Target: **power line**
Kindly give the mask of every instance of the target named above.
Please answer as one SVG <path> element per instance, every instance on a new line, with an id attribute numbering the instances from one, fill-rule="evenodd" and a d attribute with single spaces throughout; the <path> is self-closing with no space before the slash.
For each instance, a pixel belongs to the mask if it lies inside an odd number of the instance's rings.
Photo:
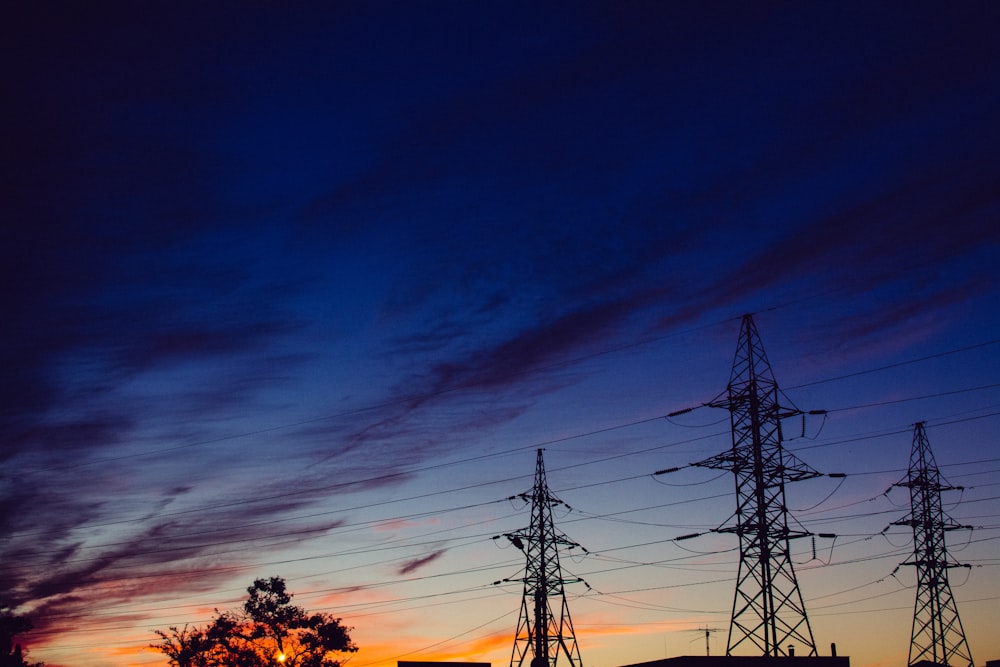
<path id="1" fill-rule="evenodd" d="M 798 389 L 825 383 L 832 382 L 882 371 L 964 352 L 1000 343 L 1000 339 L 992 340 L 925 356 L 882 366 L 837 376 L 786 387 L 787 390 Z"/>
<path id="2" fill-rule="evenodd" d="M 891 608 L 867 609 L 836 612 L 829 612 L 816 614 L 820 616 L 826 616 L 845 615 L 849 614 L 854 615 L 866 613 L 880 613 L 890 611 L 909 611 L 911 607 L 893 607 Z M 994 596 L 995 597 L 978 598 L 963 601 L 963 604 L 1000 600 L 1000 597 Z"/>
<path id="3" fill-rule="evenodd" d="M 664 419 L 670 415 L 657 415 L 541 442 L 462 459 L 423 466 L 397 472 L 323 486 L 297 490 L 250 499 L 186 509 L 158 514 L 157 519 L 235 507 L 275 500 L 337 490 L 354 486 L 383 482 L 413 474 L 519 453 L 527 449 L 537 448 L 623 429 Z M 632 452 L 628 452 L 578 464 L 557 468 L 561 470 L 595 464 L 721 436 L 726 432 L 718 432 L 695 438 L 688 439 Z M 789 449 L 789 451 L 799 451 L 894 435 L 905 432 L 903 429 Z M 132 523 L 145 523 L 149 521 L 148 517 L 84 524 L 75 529 L 102 527 Z M 999 384 L 959 390 L 940 394 L 908 398 L 885 402 L 885 404 L 916 400 L 1000 386 Z M 411 499 L 448 493 L 484 485 L 513 481 L 523 476 L 426 494 Z M 63 528 L 13 533 L 9 537 L 40 535 L 62 532 Z M 933 426 L 941 426 L 994 416 L 1000 413 L 992 413 L 985 415 L 940 423 Z M 873 406 L 878 404 L 847 407 L 827 411 L 840 411 Z M 276 519 L 271 522 L 287 521 L 292 519 Z M 250 525 L 262 525 L 270 522 L 258 522 Z M 231 439 L 240 436 L 231 436 L 221 440 Z M 991 342 L 972 347 L 980 347 Z"/>
<path id="4" fill-rule="evenodd" d="M 826 409 L 827 413 L 847 411 L 902 403 L 967 393 L 1000 387 L 1000 383 L 955 390 L 899 399 L 887 400 L 864 404 L 838 408 Z"/>
<path id="5" fill-rule="evenodd" d="M 663 414 L 611 426 L 491 453 L 412 468 L 402 471 L 282 493 L 158 514 L 155 518 L 164 518 L 220 509 L 226 509 L 269 501 L 333 491 L 350 487 L 385 482 L 395 478 L 400 478 L 417 473 L 426 472 L 522 452 L 528 449 L 538 449 L 550 445 L 658 421 L 664 418 Z M 483 482 L 454 489 L 432 492 L 405 499 L 365 505 L 365 508 L 380 504 L 386 504 L 434 496 L 489 485 L 525 479 L 525 474 L 509 478 Z M 711 435 L 658 446 L 635 452 L 627 453 L 567 467 L 578 467 L 584 465 L 591 465 L 605 461 L 673 447 L 711 437 Z M 148 517 L 82 524 L 75 529 L 103 527 L 133 523 L 148 523 Z M 62 532 L 63 528 L 13 533 L 9 537 L 34 536 Z"/>
<path id="6" fill-rule="evenodd" d="M 401 658 L 421 653 L 428 650 L 447 643 L 492 624 L 511 616 L 513 612 L 505 612 L 499 616 L 484 623 L 462 632 L 447 639 L 439 641 L 419 649 L 395 656 L 387 660 L 391 661 L 397 661 Z M 353 667 L 367 667 L 370 665 L 379 664 L 386 661 L 385 659 L 373 662 L 363 663 Z"/>
<path id="7" fill-rule="evenodd" d="M 885 431 L 822 443 L 797 447 L 788 449 L 795 452 L 821 448 L 847 443 L 858 442 L 897 435 L 910 432 L 910 427 L 900 427 L 890 431 Z M 991 412 L 991 413 L 958 419 L 954 419 L 935 423 L 928 423 L 927 428 L 934 428 L 999 416 L 1000 412 Z"/>
<path id="8" fill-rule="evenodd" d="M 321 416 L 199 441 L 191 443 L 131 454 L 96 459 L 65 466 L 48 466 L 41 468 L 22 467 L 19 472 L 22 476 L 71 470 L 118 461 L 158 455 L 269 433 L 347 417 L 405 404 L 412 400 L 406 397 Z M 633 343 L 625 344 L 587 355 L 582 355 L 571 359 L 510 374 L 507 378 L 563 367 L 601 356 L 692 333 L 731 322 L 734 318 L 725 319 L 679 332 L 649 338 Z M 1000 343 L 1000 338 L 892 364 L 786 387 L 786 390 L 797 389 L 859 376 L 960 353 Z M 427 397 L 435 397 L 457 391 L 460 387 L 440 389 Z"/>
<path id="9" fill-rule="evenodd" d="M 342 533 L 344 529 L 356 530 L 361 527 L 376 525 L 380 523 L 447 514 L 452 512 L 493 505 L 505 501 L 500 499 L 486 502 L 411 514 L 385 517 L 338 526 L 332 529 Z M 706 500 L 728 497 L 728 492 L 684 500 L 602 514 L 585 513 L 584 517 L 567 519 L 567 523 L 596 519 L 614 520 L 621 515 L 699 502 Z M 263 538 L 258 537 L 235 540 L 230 540 L 135 552 L 129 556 L 142 556 L 214 546 L 235 544 L 298 534 L 331 530 L 327 527 L 319 529 L 310 529 L 267 536 Z M 806 523 L 827 523 L 876 516 L 893 513 L 894 508 L 881 511 L 849 514 L 841 516 L 819 518 L 810 520 Z M 346 552 L 328 553 L 309 558 L 312 559 L 381 551 L 390 548 L 406 548 L 414 546 L 412 543 L 398 546 L 356 550 Z M 970 504 L 995 500 L 999 497 L 989 497 L 985 498 L 961 500 L 959 504 Z M 947 464 L 954 466 L 979 464 L 985 462 L 995 461 L 1000 459 L 984 459 L 977 461 Z M 100 557 L 63 561 L 71 564 L 99 560 Z M 219 552 L 212 554 L 197 554 L 187 558 L 201 558 L 211 555 L 219 556 Z M 132 566 L 126 565 L 116 566 L 120 569 L 132 567 L 146 567 L 145 563 Z M 94 547 L 116 546 L 123 543 L 110 543 Z M 570 487 L 566 490 L 585 488 L 588 484 L 583 487 Z M 861 502 L 868 502 L 882 496 L 878 496 Z M 278 543 L 264 546 L 279 546 L 283 543 Z M 413 498 L 406 498 L 396 502 L 411 500 Z M 665 524 L 656 524 L 668 528 Z M 57 553 L 53 551 L 40 553 Z M 645 477 L 645 474 L 634 477 Z M 662 540 L 667 543 L 672 540 Z M 275 561 L 281 563 L 290 561 Z M 621 519 L 616 519 L 620 521 L 628 521 Z"/>
<path id="10" fill-rule="evenodd" d="M 379 403 L 303 420 L 281 424 L 271 427 L 242 432 L 226 436 L 144 452 L 92 460 L 68 466 L 51 466 L 33 469 L 29 467 L 24 468 L 22 474 L 28 475 L 46 472 L 73 470 L 83 467 L 142 457 L 158 455 L 211 444 L 303 426 L 411 403 L 413 397 L 401 397 Z M 645 338 L 638 341 L 608 348 L 592 353 L 508 374 L 502 377 L 508 379 L 524 375 L 546 371 L 573 365 L 587 360 L 708 329 L 729 322 L 733 318 L 727 318 L 722 320 L 667 334 Z M 444 388 L 428 394 L 424 394 L 423 398 L 434 398 L 461 390 L 461 386 Z"/>
<path id="11" fill-rule="evenodd" d="M 715 580 L 696 582 L 692 582 L 670 586 L 656 587 L 636 590 L 658 590 L 666 588 L 671 588 L 684 587 L 703 584 L 718 583 L 722 581 L 731 581 L 731 579 L 717 579 Z M 888 554 L 874 556 L 870 556 L 832 564 L 839 565 L 882 559 L 898 556 L 899 551 Z M 463 589 L 463 591 L 448 592 L 436 594 L 429 596 L 416 596 L 413 598 L 401 598 L 401 600 L 416 599 L 422 597 L 433 597 L 452 594 L 460 592 L 468 592 L 476 589 Z M 587 577 L 595 574 L 619 570 L 620 568 L 606 568 L 588 573 Z M 430 575 L 427 577 L 419 577 L 407 579 L 406 581 L 411 581 L 442 576 L 448 576 L 448 573 L 440 575 Z M 327 589 L 327 591 L 342 590 L 348 590 L 354 587 L 349 586 L 344 588 L 334 589 Z M 480 570 L 484 568 L 471 568 L 467 571 L 463 573 Z M 675 560 L 681 560 L 691 558 L 691 556 L 683 556 Z M 116 628 L 102 628 L 101 631 L 108 631 Z M 618 549 L 625 549 L 640 545 L 633 545 L 628 547 L 621 547 Z M 398 582 L 388 582 L 383 585 L 391 585 Z M 73 634 L 71 633 L 60 633 L 52 631 L 53 634 Z M 999 538 L 989 538 L 981 541 L 988 541 Z M 504 567 L 502 564 L 488 568 Z M 132 629 L 130 626 L 117 629 Z M 94 631 L 93 627 L 86 630 L 89 631 Z M 638 592 L 634 590 L 628 592 Z M 323 591 L 314 591 L 314 593 L 319 592 Z"/>

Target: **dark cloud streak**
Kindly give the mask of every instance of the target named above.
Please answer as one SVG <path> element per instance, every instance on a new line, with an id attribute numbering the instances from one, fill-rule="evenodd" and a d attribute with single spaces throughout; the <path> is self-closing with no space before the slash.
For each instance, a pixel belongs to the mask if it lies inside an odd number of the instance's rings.
<path id="1" fill-rule="evenodd" d="M 425 556 L 410 560 L 404 563 L 397 568 L 396 573 L 401 576 L 410 574 L 426 566 L 440 558 L 447 550 L 441 549 L 433 552 Z"/>

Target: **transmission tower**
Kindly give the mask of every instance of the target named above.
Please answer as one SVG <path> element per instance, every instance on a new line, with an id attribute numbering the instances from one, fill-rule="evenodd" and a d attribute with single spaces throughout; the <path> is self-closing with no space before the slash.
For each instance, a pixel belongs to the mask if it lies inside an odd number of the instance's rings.
<path id="1" fill-rule="evenodd" d="M 785 483 L 818 477 L 819 473 L 782 448 L 781 419 L 803 412 L 779 405 L 779 391 L 752 316 L 743 315 L 738 344 L 726 397 L 714 400 L 709 406 L 728 408 L 731 418 L 732 450 L 691 465 L 732 471 L 735 477 L 737 502 L 735 526 L 717 529 L 740 536 L 740 560 L 726 654 L 731 655 L 743 645 L 756 649 L 764 656 L 776 657 L 791 654 L 792 647 L 800 647 L 804 655 L 815 656 L 817 651 L 790 555 L 790 540 L 811 533 L 789 530 L 785 499 Z"/>
<path id="2" fill-rule="evenodd" d="M 531 494 L 519 494 L 522 499 L 531 501 L 531 523 L 529 528 L 505 535 L 511 543 L 526 554 L 521 610 L 511 660 L 510 667 L 523 667 L 527 655 L 531 653 L 530 667 L 556 667 L 560 655 L 564 656 L 570 667 L 583 667 L 564 590 L 564 584 L 582 582 L 577 578 L 568 580 L 563 577 L 559 561 L 559 547 L 574 548 L 580 547 L 555 530 L 551 507 L 563 503 L 549 492 L 544 467 L 542 449 L 538 449 L 534 486 Z M 559 615 L 553 614 L 553 600 L 559 601 Z"/>
<path id="3" fill-rule="evenodd" d="M 906 481 L 893 485 L 908 488 L 910 492 L 911 511 L 907 518 L 893 524 L 911 526 L 913 531 L 914 551 L 912 560 L 903 564 L 916 566 L 918 582 L 908 662 L 910 666 L 922 661 L 955 667 L 970 667 L 974 665 L 948 579 L 948 569 L 956 567 L 969 567 L 952 561 L 947 554 L 945 542 L 946 531 L 969 527 L 956 524 L 943 511 L 940 492 L 961 488 L 943 484 L 922 421 L 915 425 L 908 471 Z"/>

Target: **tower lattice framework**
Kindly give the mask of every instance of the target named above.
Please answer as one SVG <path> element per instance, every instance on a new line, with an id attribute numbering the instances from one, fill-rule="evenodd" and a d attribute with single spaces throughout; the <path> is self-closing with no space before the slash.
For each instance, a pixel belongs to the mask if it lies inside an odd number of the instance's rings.
<path id="1" fill-rule="evenodd" d="M 782 448 L 781 419 L 802 413 L 798 409 L 782 407 L 779 402 L 779 391 L 752 316 L 744 315 L 726 398 L 717 399 L 708 405 L 728 409 L 731 417 L 732 450 L 691 465 L 732 471 L 735 475 L 737 506 L 735 514 L 736 525 L 720 528 L 718 532 L 734 533 L 739 537 L 740 559 L 727 646 L 727 656 L 738 650 L 758 650 L 762 656 L 787 656 L 793 646 L 806 656 L 818 655 L 791 558 L 790 540 L 811 534 L 807 532 L 791 530 L 788 525 L 785 497 L 785 483 L 818 477 L 819 473 Z"/>
<path id="2" fill-rule="evenodd" d="M 946 550 L 945 535 L 946 531 L 969 527 L 955 524 L 942 509 L 941 492 L 961 488 L 948 485 L 943 482 L 927 437 L 923 421 L 915 425 L 908 471 L 906 480 L 895 485 L 908 488 L 910 493 L 911 511 L 907 518 L 893 524 L 912 526 L 914 547 L 913 559 L 903 564 L 916 566 L 918 582 L 911 637 L 908 666 L 923 661 L 954 667 L 970 667 L 974 664 L 948 580 L 948 570 L 957 567 L 968 567 L 952 561 Z"/>
<path id="3" fill-rule="evenodd" d="M 555 530 L 552 511 L 554 505 L 565 504 L 549 492 L 544 466 L 542 449 L 538 449 L 534 485 L 530 494 L 520 494 L 522 499 L 531 501 L 531 522 L 529 528 L 505 535 L 514 545 L 525 553 L 526 560 L 520 616 L 510 663 L 511 667 L 523 667 L 526 657 L 531 654 L 530 667 L 556 667 L 560 656 L 564 657 L 570 667 L 583 667 L 564 589 L 565 584 L 580 582 L 579 578 L 567 579 L 563 577 L 559 560 L 559 549 L 580 547 Z M 559 613 L 554 613 L 553 600 L 558 605 Z"/>

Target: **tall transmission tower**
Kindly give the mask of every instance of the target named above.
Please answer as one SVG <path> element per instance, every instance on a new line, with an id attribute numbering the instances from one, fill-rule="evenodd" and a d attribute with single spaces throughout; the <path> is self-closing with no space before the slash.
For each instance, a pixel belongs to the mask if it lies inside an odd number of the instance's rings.
<path id="1" fill-rule="evenodd" d="M 542 449 L 538 449 L 534 485 L 531 494 L 519 494 L 522 499 L 531 501 L 531 523 L 529 528 L 505 535 L 511 543 L 526 554 L 521 609 L 510 665 L 514 667 L 523 667 L 526 657 L 531 653 L 530 667 L 556 667 L 560 655 L 564 656 L 570 667 L 583 667 L 564 589 L 564 584 L 582 582 L 577 578 L 568 580 L 563 577 L 559 561 L 559 547 L 574 548 L 581 546 L 555 531 L 552 513 L 553 506 L 564 503 L 550 493 L 547 484 Z M 553 599 L 559 604 L 559 615 L 553 613 Z"/>
<path id="2" fill-rule="evenodd" d="M 910 525 L 913 531 L 914 551 L 912 560 L 903 564 L 916 566 L 918 582 L 908 662 L 911 666 L 923 661 L 954 667 L 970 667 L 974 664 L 948 580 L 948 569 L 956 567 L 969 567 L 952 561 L 946 551 L 945 538 L 946 531 L 969 527 L 956 524 L 942 510 L 941 492 L 960 488 L 943 483 L 925 432 L 924 422 L 915 423 L 907 480 L 893 485 L 909 488 L 912 512 L 904 519 L 893 525 Z"/>
<path id="3" fill-rule="evenodd" d="M 771 657 L 789 655 L 796 646 L 807 656 L 818 655 L 790 554 L 790 540 L 811 534 L 789 529 L 785 498 L 785 483 L 818 477 L 819 473 L 782 448 L 781 419 L 803 413 L 797 409 L 779 405 L 779 391 L 752 316 L 743 315 L 738 344 L 726 397 L 717 399 L 707 405 L 728 408 L 731 417 L 732 449 L 691 465 L 733 471 L 736 484 L 736 525 L 717 530 L 739 535 L 740 559 L 726 654 L 731 655 L 740 647 L 749 647 Z"/>

